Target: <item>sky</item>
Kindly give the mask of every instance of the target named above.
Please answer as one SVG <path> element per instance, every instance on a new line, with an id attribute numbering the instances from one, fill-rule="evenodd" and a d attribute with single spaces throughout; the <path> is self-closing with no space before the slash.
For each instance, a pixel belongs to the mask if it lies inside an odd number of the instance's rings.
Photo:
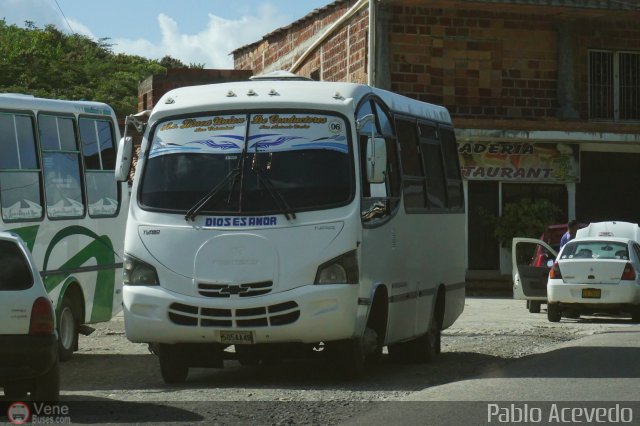
<path id="1" fill-rule="evenodd" d="M 160 59 L 167 55 L 180 60 L 186 64 L 204 64 L 206 68 L 233 68 L 233 57 L 229 54 L 235 49 L 259 40 L 271 31 L 289 24 L 318 8 L 331 4 L 332 0 L 109 0 L 0 0 L 0 19 L 5 19 L 6 23 L 24 27 L 25 21 L 31 21 L 39 28 L 51 23 L 65 33 L 77 33 L 96 39 L 109 38 L 114 52 L 141 56 L 152 59 Z"/>

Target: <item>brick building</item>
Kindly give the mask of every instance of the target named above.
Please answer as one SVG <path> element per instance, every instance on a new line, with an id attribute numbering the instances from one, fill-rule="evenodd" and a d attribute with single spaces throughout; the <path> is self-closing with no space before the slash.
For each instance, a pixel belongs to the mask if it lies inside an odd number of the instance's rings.
<path id="1" fill-rule="evenodd" d="M 559 223 L 573 217 L 581 221 L 618 220 L 640 222 L 640 75 L 640 5 L 634 1 L 586 0 L 371 0 L 338 0 L 233 52 L 236 69 L 251 69 L 256 75 L 282 68 L 319 80 L 367 83 L 448 108 L 452 115 L 457 137 L 468 210 L 467 239 L 469 271 L 510 271 L 510 253 L 500 247 L 482 216 L 483 211 L 499 215 L 506 204 L 522 198 L 550 200 L 560 208 Z"/>
<path id="2" fill-rule="evenodd" d="M 139 84 L 138 91 L 138 111 L 143 111 L 148 109 L 152 109 L 155 104 L 164 94 L 173 89 L 180 87 L 198 85 L 247 80 L 252 74 L 251 70 L 209 69 L 185 68 L 169 68 L 165 74 L 158 74 L 150 76 Z"/>

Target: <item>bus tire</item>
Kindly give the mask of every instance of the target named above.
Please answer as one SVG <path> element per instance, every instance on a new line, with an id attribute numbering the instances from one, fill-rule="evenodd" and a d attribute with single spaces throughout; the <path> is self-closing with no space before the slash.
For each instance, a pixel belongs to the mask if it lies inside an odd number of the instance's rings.
<path id="1" fill-rule="evenodd" d="M 540 313 L 541 307 L 541 302 L 539 301 L 528 301 L 529 305 L 528 304 L 528 309 L 530 313 Z"/>
<path id="2" fill-rule="evenodd" d="M 78 316 L 74 309 L 74 305 L 70 297 L 66 296 L 62 300 L 58 322 L 58 339 L 59 357 L 60 361 L 68 361 L 72 356 L 78 345 Z"/>
<path id="3" fill-rule="evenodd" d="M 631 317 L 631 321 L 634 323 L 640 323 L 640 306 L 636 306 L 632 308 Z"/>
<path id="4" fill-rule="evenodd" d="M 553 303 L 548 303 L 547 308 L 547 316 L 549 321 L 552 322 L 559 322 L 561 319 L 562 314 L 560 308 L 557 304 Z"/>
<path id="5" fill-rule="evenodd" d="M 171 385 L 184 383 L 188 375 L 189 368 L 180 355 L 174 348 L 173 345 L 160 344 L 158 353 L 161 375 L 165 383 Z"/>

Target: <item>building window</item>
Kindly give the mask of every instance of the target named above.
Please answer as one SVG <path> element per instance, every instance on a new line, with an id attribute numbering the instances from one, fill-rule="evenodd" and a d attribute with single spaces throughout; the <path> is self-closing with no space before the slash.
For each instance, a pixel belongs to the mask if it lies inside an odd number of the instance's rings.
<path id="1" fill-rule="evenodd" d="M 596 119 L 623 121 L 640 121 L 640 53 L 634 52 L 625 52 L 603 51 L 589 51 L 589 118 Z"/>

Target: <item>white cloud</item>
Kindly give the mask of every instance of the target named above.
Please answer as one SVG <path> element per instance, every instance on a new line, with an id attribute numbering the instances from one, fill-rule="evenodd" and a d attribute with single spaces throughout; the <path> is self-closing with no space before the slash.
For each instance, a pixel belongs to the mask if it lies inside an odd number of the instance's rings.
<path id="1" fill-rule="evenodd" d="M 18 26 L 23 27 L 25 21 L 31 21 L 37 26 L 41 28 L 49 24 L 52 24 L 59 28 L 68 28 L 61 15 L 52 2 L 43 2 L 40 0 L 2 0 L 3 7 L 0 11 L 0 18 L 6 18 L 7 23 L 11 24 L 14 23 Z"/>
<path id="2" fill-rule="evenodd" d="M 265 34 L 281 26 L 286 24 L 274 8 L 269 6 L 264 6 L 259 11 L 258 16 L 244 16 L 235 20 L 221 18 L 213 14 L 208 15 L 209 19 L 206 28 L 198 32 L 189 34 L 181 31 L 179 24 L 172 18 L 164 14 L 158 15 L 158 24 L 162 34 L 162 39 L 157 44 L 145 39 L 132 39 L 115 38 L 111 40 L 114 52 L 132 54 L 157 59 L 170 55 L 186 64 L 197 63 L 204 63 L 206 68 L 233 68 L 233 58 L 229 54 L 234 50 L 244 45 L 257 41 Z"/>

